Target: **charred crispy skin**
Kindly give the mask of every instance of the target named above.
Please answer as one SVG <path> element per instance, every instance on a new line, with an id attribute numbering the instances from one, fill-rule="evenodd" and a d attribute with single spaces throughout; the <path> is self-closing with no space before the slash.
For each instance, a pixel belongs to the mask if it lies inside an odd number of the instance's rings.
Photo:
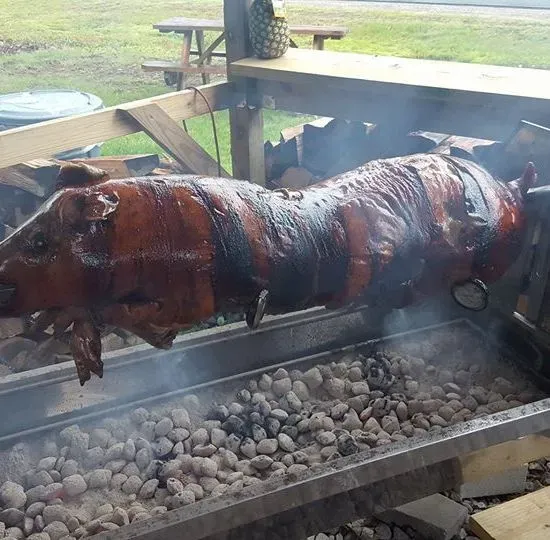
<path id="1" fill-rule="evenodd" d="M 401 289 L 411 294 L 400 299 L 404 304 L 419 296 L 435 294 L 458 281 L 472 277 L 491 282 L 500 278 L 519 254 L 525 222 L 522 198 L 535 181 L 534 168 L 529 164 L 522 178 L 505 185 L 475 164 L 449 156 L 422 154 L 371 162 L 362 167 L 299 191 L 270 191 L 245 181 L 189 176 L 176 176 L 109 180 L 103 172 L 79 164 L 62 168 L 57 191 L 33 218 L 0 245 L 0 288 L 14 293 L 2 296 L 1 317 L 46 311 L 39 324 L 53 326 L 60 333 L 73 324 L 72 350 L 81 384 L 90 379 L 90 371 L 102 377 L 101 346 L 98 326 L 106 324 L 129 330 L 156 347 L 169 348 L 178 331 L 220 312 L 245 311 L 264 289 L 269 293 L 267 313 L 283 313 L 319 306 L 335 308 L 352 303 L 371 303 Z"/>

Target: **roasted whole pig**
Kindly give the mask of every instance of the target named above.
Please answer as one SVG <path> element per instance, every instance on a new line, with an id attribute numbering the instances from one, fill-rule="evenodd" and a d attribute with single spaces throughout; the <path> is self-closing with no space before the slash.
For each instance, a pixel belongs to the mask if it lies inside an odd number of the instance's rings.
<path id="1" fill-rule="evenodd" d="M 169 349 L 178 331 L 221 312 L 245 312 L 250 326 L 255 327 L 262 315 L 295 311 L 317 306 L 336 308 L 352 304 L 390 303 L 398 308 L 472 277 L 487 283 L 500 279 L 518 255 L 525 227 L 524 196 L 537 179 L 533 164 L 528 164 L 522 177 L 510 183 L 500 182 L 475 163 L 443 155 L 420 154 L 374 161 L 362 167 L 298 191 L 270 190 L 245 181 L 184 175 L 111 180 L 104 172 L 79 163 L 64 166 L 60 171 L 56 190 L 38 212 L 0 245 L 0 316 L 19 316 L 40 313 L 35 324 L 53 328 L 57 336 L 72 327 L 71 347 L 82 386 L 93 373 L 102 376 L 100 329 L 106 324 L 131 331 L 155 347 Z"/>

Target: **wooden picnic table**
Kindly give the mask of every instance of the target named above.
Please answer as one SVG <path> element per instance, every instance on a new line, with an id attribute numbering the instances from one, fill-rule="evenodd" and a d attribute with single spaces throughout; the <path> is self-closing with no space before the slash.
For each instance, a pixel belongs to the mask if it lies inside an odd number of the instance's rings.
<path id="1" fill-rule="evenodd" d="M 183 34 L 183 44 L 179 61 L 150 60 L 142 63 L 142 70 L 150 72 L 164 71 L 165 82 L 169 85 L 177 84 L 177 89 L 181 90 L 184 86 L 185 79 L 184 74 L 201 74 L 204 85 L 210 81 L 210 75 L 227 73 L 225 63 L 221 65 L 212 65 L 212 58 L 225 58 L 225 51 L 215 50 L 225 41 L 224 24 L 223 20 L 192 19 L 183 17 L 174 17 L 152 25 L 161 33 L 170 33 Z M 289 25 L 291 35 L 312 35 L 312 48 L 316 50 L 323 50 L 325 40 L 330 39 L 341 40 L 348 32 L 348 28 L 339 26 Z M 205 50 L 204 44 L 204 34 L 207 31 L 221 32 Z M 195 34 L 196 49 L 192 49 L 193 34 Z M 295 41 L 291 38 L 290 47 L 297 48 Z M 190 56 L 198 56 L 196 60 L 191 61 Z"/>

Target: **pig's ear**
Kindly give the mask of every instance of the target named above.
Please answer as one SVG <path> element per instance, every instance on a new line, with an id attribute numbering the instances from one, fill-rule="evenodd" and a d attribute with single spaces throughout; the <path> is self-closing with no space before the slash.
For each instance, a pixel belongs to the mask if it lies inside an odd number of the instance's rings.
<path id="1" fill-rule="evenodd" d="M 85 203 L 82 215 L 83 219 L 87 221 L 102 221 L 108 219 L 109 215 L 116 211 L 117 208 L 120 201 L 119 196 L 115 193 L 110 193 L 108 194 L 100 192 L 92 192 L 85 197 Z"/>
<path id="2" fill-rule="evenodd" d="M 81 225 L 87 222 L 104 221 L 108 219 L 110 215 L 114 213 L 119 205 L 120 199 L 116 193 L 104 193 L 99 191 L 86 194 L 73 194 L 62 201 L 59 207 L 59 216 L 62 222 L 71 225 Z"/>
<path id="3" fill-rule="evenodd" d="M 108 181 L 110 178 L 107 172 L 101 169 L 82 163 L 75 162 L 64 164 L 60 169 L 56 182 L 55 191 L 68 187 L 80 187 L 98 184 Z"/>

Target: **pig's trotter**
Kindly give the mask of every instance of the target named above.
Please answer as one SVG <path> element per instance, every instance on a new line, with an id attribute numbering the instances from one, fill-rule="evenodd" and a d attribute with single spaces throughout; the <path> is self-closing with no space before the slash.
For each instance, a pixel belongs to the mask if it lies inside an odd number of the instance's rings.
<path id="1" fill-rule="evenodd" d="M 71 348 L 81 386 L 91 378 L 91 373 L 96 374 L 99 378 L 103 378 L 103 363 L 101 360 L 101 342 L 99 329 L 90 318 L 85 319 L 79 319 L 74 322 L 71 343 Z"/>

